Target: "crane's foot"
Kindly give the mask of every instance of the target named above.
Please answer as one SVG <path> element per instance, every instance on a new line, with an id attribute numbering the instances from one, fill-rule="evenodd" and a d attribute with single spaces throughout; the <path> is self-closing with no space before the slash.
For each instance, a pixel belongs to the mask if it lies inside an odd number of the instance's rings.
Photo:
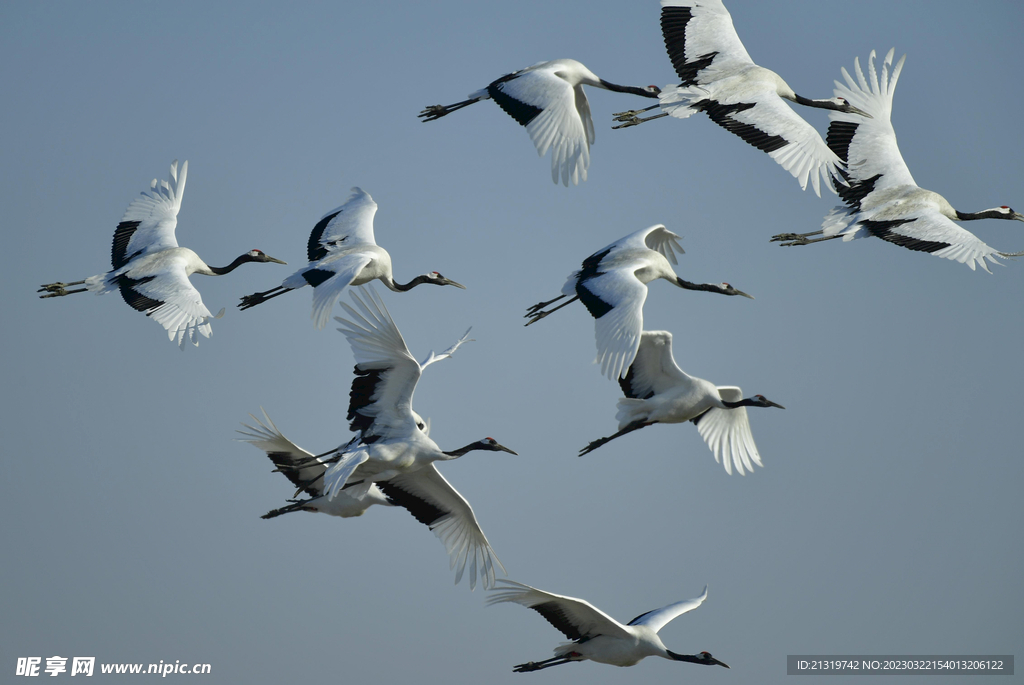
<path id="1" fill-rule="evenodd" d="M 39 297 L 43 298 L 58 297 L 80 292 L 84 292 L 88 288 L 82 288 L 74 290 L 66 290 L 71 286 L 83 284 L 86 281 L 81 281 L 68 283 L 60 282 L 42 285 L 37 291 L 47 293 Z"/>
<path id="2" fill-rule="evenodd" d="M 436 120 L 450 113 L 453 109 L 443 105 L 432 105 L 424 108 L 417 116 L 423 120 L 424 122 Z"/>
<path id="3" fill-rule="evenodd" d="M 600 438 L 596 440 L 591 442 L 585 447 L 580 450 L 578 456 L 581 457 L 591 452 L 605 444 L 611 440 L 611 438 Z"/>
<path id="4" fill-rule="evenodd" d="M 528 326 L 541 320 L 553 312 L 549 311 L 541 311 L 532 313 L 526 315 L 530 320 L 523 326 Z"/>
<path id="5" fill-rule="evenodd" d="M 842 237 L 841 235 L 836 235 L 818 238 L 811 238 L 810 236 L 822 235 L 822 231 L 810 232 L 812 233 L 799 234 L 791 233 L 777 234 L 770 239 L 770 242 L 780 242 L 780 246 L 795 246 L 812 244 Z"/>

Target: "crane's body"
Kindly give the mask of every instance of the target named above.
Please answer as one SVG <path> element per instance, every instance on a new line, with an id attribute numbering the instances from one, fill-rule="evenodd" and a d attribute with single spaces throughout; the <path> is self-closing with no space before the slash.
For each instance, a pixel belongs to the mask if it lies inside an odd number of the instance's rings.
<path id="1" fill-rule="evenodd" d="M 815 100 L 798 95 L 778 74 L 753 62 L 737 34 L 730 15 L 721 0 L 662 0 L 661 26 L 668 54 L 681 81 L 662 90 L 659 97 L 662 114 L 640 119 L 637 115 L 650 109 L 624 112 L 614 115 L 622 128 L 665 116 L 685 119 L 697 112 L 706 112 L 715 123 L 766 153 L 798 180 L 803 190 L 811 180 L 814 192 L 820 196 L 820 179 L 824 179 L 827 187 L 831 179 L 837 177 L 842 165 L 840 158 L 828 147 L 816 130 L 787 104 L 785 100 L 807 106 L 843 111 L 857 111 L 841 98 Z"/>
<path id="2" fill-rule="evenodd" d="M 130 204 L 114 232 L 111 254 L 112 270 L 77 282 L 44 284 L 37 292 L 44 292 L 41 298 L 57 297 L 88 291 L 99 295 L 118 290 L 127 304 L 158 322 L 167 331 L 169 339 L 175 340 L 183 350 L 186 339 L 198 346 L 197 333 L 209 338 L 212 330 L 209 320 L 223 316 L 223 309 L 214 317 L 204 304 L 199 293 L 188 279 L 193 274 L 216 276 L 229 273 L 242 264 L 249 262 L 263 262 L 286 263 L 255 249 L 243 254 L 226 267 L 210 267 L 191 249 L 178 246 L 175 234 L 176 222 L 187 175 L 188 161 L 183 162 L 180 175 L 176 159 L 170 167 L 169 181 L 152 181 L 150 190 Z M 73 285 L 85 285 L 83 289 L 67 290 Z"/>
<path id="3" fill-rule="evenodd" d="M 763 466 L 751 432 L 746 406 L 785 408 L 760 395 L 743 399 L 741 388 L 734 386 L 717 386 L 705 380 L 688 375 L 677 366 L 672 353 L 672 334 L 665 331 L 644 331 L 637 355 L 624 378 L 619 381 L 625 397 L 619 400 L 616 418 L 619 423 L 618 433 L 593 441 L 580 451 L 581 457 L 613 439 L 655 423 L 680 423 L 692 420 L 697 426 L 700 434 L 729 475 L 734 467 L 740 475 L 753 470 L 753 465 Z"/>
<path id="4" fill-rule="evenodd" d="M 278 471 L 285 475 L 300 491 L 310 496 L 306 500 L 291 499 L 289 505 L 273 510 L 262 516 L 265 520 L 296 511 L 307 511 L 345 518 L 362 516 L 371 505 L 394 506 L 377 486 L 370 487 L 362 498 L 356 498 L 344 491 L 332 500 L 324 496 L 322 478 L 328 466 L 323 455 L 314 455 L 298 446 L 282 434 L 264 410 L 262 419 L 249 414 L 258 426 L 243 424 L 246 430 L 237 431 L 244 436 L 241 440 L 249 443 L 266 453 Z"/>
<path id="5" fill-rule="evenodd" d="M 406 284 L 394 282 L 391 257 L 387 251 L 376 244 L 373 229 L 373 219 L 378 207 L 369 194 L 355 186 L 351 195 L 343 205 L 328 212 L 314 226 L 307 244 L 309 264 L 285 279 L 280 286 L 242 297 L 238 308 L 245 310 L 282 294 L 308 285 L 313 288 L 312 318 L 317 329 L 323 329 L 328 322 L 334 304 L 344 288 L 378 280 L 394 292 L 405 292 L 420 284 L 450 285 L 465 289 L 463 285 L 446 278 L 436 271 L 421 275 Z"/>
<path id="6" fill-rule="evenodd" d="M 682 601 L 642 614 L 626 624 L 620 623 L 585 600 L 551 593 L 507 579 L 498 579 L 499 585 L 489 597 L 488 604 L 507 602 L 517 603 L 535 610 L 572 641 L 555 647 L 553 658 L 538 662 L 528 662 L 514 667 L 514 672 L 530 672 L 566 663 L 588 660 L 623 667 L 632 666 L 648 656 L 656 656 L 667 659 L 728 667 L 707 652 L 694 655 L 677 654 L 668 650 L 658 635 L 660 629 L 677 617 L 700 606 L 707 597 L 707 586 L 700 597 Z"/>
<path id="7" fill-rule="evenodd" d="M 341 304 L 352 319 L 336 318 L 352 348 L 356 363 L 348 412 L 349 428 L 358 435 L 346 445 L 330 452 L 292 461 L 287 467 L 294 472 L 310 466 L 317 470 L 307 478 L 289 477 L 307 491 L 311 487 L 329 503 L 340 499 L 361 502 L 378 489 L 390 503 L 406 508 L 415 518 L 429 527 L 446 546 L 458 583 L 468 565 L 471 588 L 475 587 L 478 572 L 487 588 L 494 584 L 495 568 L 502 568 L 469 503 L 438 471 L 433 462 L 454 459 L 475 450 L 514 452 L 488 437 L 454 451 L 442 451 L 429 436 L 426 423 L 412 408 L 413 393 L 423 369 L 433 363 L 451 356 L 468 338 L 468 333 L 441 354 L 432 353 L 422 362 L 416 362 L 386 308 L 371 288 L 364 288 L 365 302 L 354 290 L 349 293 L 360 310 Z M 345 510 L 359 505 L 344 501 Z"/>
<path id="8" fill-rule="evenodd" d="M 1004 253 L 989 246 L 956 222 L 989 218 L 1024 221 L 1024 215 L 1004 206 L 971 213 L 957 211 L 943 196 L 917 185 L 900 153 L 891 121 L 892 101 L 896 84 L 904 63 L 905 56 L 893 67 L 893 49 L 884 58 L 880 77 L 876 72 L 874 51 L 870 52 L 867 78 L 855 58 L 856 81 L 843 67 L 844 85 L 837 81 L 835 92 L 869 114 L 870 118 L 840 112 L 832 112 L 827 144 L 847 163 L 848 171 L 843 171 L 843 183 L 834 187 L 846 206 L 835 207 L 825 218 L 821 230 L 803 234 L 778 234 L 771 239 L 785 246 L 805 245 L 842 237 L 844 241 L 873 236 L 908 249 L 928 253 L 989 271 L 988 262 L 997 263 L 999 257 L 1020 256 L 1024 253 Z"/>
<path id="9" fill-rule="evenodd" d="M 664 279 L 683 289 L 713 292 L 725 295 L 739 295 L 752 299 L 750 295 L 736 289 L 729 284 L 697 284 L 682 280 L 671 267 L 678 263 L 674 252 L 683 253 L 678 236 L 659 224 L 635 232 L 599 250 L 583 261 L 582 268 L 570 274 L 557 298 L 531 306 L 525 316 L 531 320 L 526 325 L 534 323 L 577 299 L 581 300 L 595 319 L 597 359 L 603 374 L 612 379 L 623 377 L 636 355 L 643 327 L 643 306 L 647 296 L 647 284 L 658 279 Z M 546 312 L 543 308 L 565 297 L 572 298 Z"/>
<path id="10" fill-rule="evenodd" d="M 552 181 L 568 186 L 570 181 L 575 185 L 586 180 L 590 159 L 589 147 L 596 140 L 590 107 L 583 85 L 652 98 L 657 97 L 659 90 L 652 85 L 645 88 L 618 85 L 603 80 L 581 63 L 571 59 L 559 59 L 539 63 L 501 77 L 482 89 L 471 94 L 468 99 L 448 106 L 436 105 L 427 107 L 418 115 L 424 122 L 435 120 L 481 100 L 493 99 L 504 111 L 526 128 L 540 156 L 552 149 Z"/>

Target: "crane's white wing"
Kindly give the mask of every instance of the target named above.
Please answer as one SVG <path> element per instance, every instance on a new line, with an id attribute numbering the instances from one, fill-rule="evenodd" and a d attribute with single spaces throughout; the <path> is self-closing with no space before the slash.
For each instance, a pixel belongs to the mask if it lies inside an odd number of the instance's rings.
<path id="1" fill-rule="evenodd" d="M 745 405 L 736 408 L 728 409 L 712 408 L 695 420 L 699 433 L 714 454 L 716 461 L 722 462 L 727 474 L 731 474 L 734 466 L 740 475 L 745 475 L 744 468 L 752 472 L 754 464 L 763 466 L 756 446 L 753 439 Z M 732 402 L 743 399 L 741 388 L 733 386 L 718 386 L 721 399 Z"/>
<path id="2" fill-rule="evenodd" d="M 346 254 L 328 254 L 325 258 L 305 267 L 283 281 L 282 287 L 293 289 L 308 285 L 313 285 L 312 312 L 311 316 L 316 329 L 323 329 L 329 320 L 334 305 L 342 291 L 348 286 L 376 256 L 370 252 L 355 252 Z"/>
<path id="3" fill-rule="evenodd" d="M 788 105 L 777 93 L 771 77 L 750 82 L 748 87 L 723 89 L 718 93 L 714 87 L 706 89 L 701 86 L 679 87 L 666 87 L 659 96 L 663 111 L 678 118 L 687 118 L 695 111 L 705 111 L 715 123 L 766 153 L 798 180 L 802 189 L 806 189 L 808 179 L 819 198 L 821 178 L 828 185 L 831 179 L 840 177 L 841 160 L 822 139 L 818 132 Z M 841 186 L 842 182 L 837 180 L 833 185 Z"/>
<path id="4" fill-rule="evenodd" d="M 339 249 L 348 249 L 361 244 L 375 244 L 373 229 L 373 220 L 377 207 L 370 195 L 358 187 L 352 187 L 352 194 L 343 205 L 325 214 L 314 227 L 310 235 L 307 246 L 307 255 L 310 262 L 321 260 L 331 251 Z"/>
<path id="5" fill-rule="evenodd" d="M 896 186 L 917 186 L 900 152 L 891 122 L 892 101 L 895 87 L 905 60 L 903 55 L 888 77 L 895 49 L 891 49 L 884 59 L 880 79 L 875 69 L 875 51 L 870 52 L 868 67 L 869 82 L 861 68 L 859 58 L 855 58 L 856 83 L 844 67 L 842 71 L 846 84 L 835 82 L 834 94 L 845 99 L 852 105 L 871 115 L 869 119 L 856 114 L 833 111 L 829 112 L 830 124 L 827 138 L 829 146 L 847 162 L 849 187 L 836 186 L 837 192 L 847 204 L 859 207 L 860 201 L 870 192 Z"/>
<path id="6" fill-rule="evenodd" d="M 668 53 L 673 66 L 683 85 L 694 85 L 716 79 L 715 72 L 730 71 L 754 63 L 736 33 L 730 14 L 720 0 L 662 0 L 661 26 Z M 704 75 L 699 74 L 704 70 L 709 70 Z"/>
<path id="7" fill-rule="evenodd" d="M 690 377 L 683 372 L 674 361 L 672 349 L 672 334 L 666 331 L 643 331 L 636 356 L 620 384 L 628 397 L 644 399 L 691 382 Z"/>
<path id="8" fill-rule="evenodd" d="M 505 602 L 514 602 L 535 610 L 569 639 L 576 640 L 601 634 L 616 637 L 630 638 L 631 634 L 620 623 L 586 601 L 581 599 L 559 595 L 543 591 L 521 583 L 505 579 L 497 579 L 496 583 L 502 584 L 492 591 L 487 600 L 488 605 Z"/>
<path id="9" fill-rule="evenodd" d="M 282 434 L 262 408 L 263 420 L 251 414 L 250 417 L 256 422 L 257 426 L 242 424 L 246 430 L 237 430 L 243 437 L 238 439 L 249 443 L 265 452 L 278 469 L 296 486 L 315 498 L 323 494 L 323 484 L 322 477 L 327 469 L 322 460 L 292 442 Z"/>
<path id="10" fill-rule="evenodd" d="M 647 287 L 634 276 L 636 270 L 642 267 L 643 263 L 629 263 L 597 276 L 583 279 L 577 284 L 576 291 L 580 299 L 595 318 L 595 331 L 597 350 L 596 362 L 601 365 L 602 374 L 613 380 L 625 375 L 637 352 L 643 325 L 642 310 L 647 294 Z"/>
<path id="11" fill-rule="evenodd" d="M 678 242 L 682 237 L 668 230 L 661 224 L 647 228 L 642 231 L 644 244 L 648 248 L 660 253 L 673 265 L 678 264 L 676 253 L 684 254 L 684 250 Z"/>
<path id="12" fill-rule="evenodd" d="M 581 88 L 576 93 L 573 87 L 557 74 L 557 62 L 521 71 L 515 77 L 497 81 L 488 88 L 491 97 L 508 113 L 524 125 L 540 156 L 552 150 L 552 179 L 557 184 L 560 176 L 564 185 L 568 186 L 570 179 L 575 186 L 581 180 L 585 181 L 590 160 L 588 131 L 593 131 L 589 105 Z M 578 107 L 580 101 L 586 104 L 581 111 Z M 582 120 L 585 114 L 587 123 Z"/>
<path id="13" fill-rule="evenodd" d="M 213 317 L 202 301 L 200 294 L 191 283 L 186 272 L 187 260 L 180 254 L 156 254 L 137 268 L 128 270 L 115 279 L 125 301 L 135 309 L 141 311 L 165 328 L 170 340 L 175 340 L 183 349 L 186 339 L 198 346 L 197 332 L 208 338 L 213 333 L 208 319 L 222 317 L 224 310 Z"/>
<path id="14" fill-rule="evenodd" d="M 412 397 L 421 373 L 421 366 L 412 356 L 402 336 L 383 303 L 371 287 L 360 287 L 366 300 L 361 299 L 355 289 L 349 292 L 362 313 L 343 302 L 341 306 L 348 312 L 350 319 L 335 317 L 342 326 L 338 330 L 344 334 L 351 345 L 356 362 L 348 415 L 351 430 L 362 433 L 365 438 L 371 435 L 383 437 L 410 433 L 415 427 L 416 419 L 412 410 Z"/>
<path id="15" fill-rule="evenodd" d="M 917 197 L 901 198 L 891 206 L 884 205 L 859 212 L 854 208 L 837 207 L 832 210 L 822 223 L 824 236 L 842 234 L 844 241 L 871 236 L 878 237 L 888 242 L 916 251 L 922 251 L 965 264 L 973 270 L 978 266 L 990 273 L 986 260 L 998 264 L 1001 253 L 941 213 L 937 205 L 928 199 L 929 191 L 920 191 Z M 887 209 L 893 209 L 900 218 L 886 219 Z"/>
<path id="16" fill-rule="evenodd" d="M 145 191 L 128 206 L 114 234 L 111 256 L 113 270 L 119 269 L 136 257 L 178 246 L 175 236 L 176 218 L 180 206 L 187 175 L 188 161 L 183 162 L 179 176 L 176 160 L 170 165 L 169 181 L 152 180 L 150 191 Z"/>
<path id="17" fill-rule="evenodd" d="M 645 613 L 631 620 L 628 625 L 645 625 L 657 633 L 666 625 L 679 616 L 700 606 L 707 597 L 707 585 L 705 587 L 702 595 L 696 598 L 684 600 Z"/>
<path id="18" fill-rule="evenodd" d="M 470 327 L 462 337 L 451 346 L 438 355 L 431 350 L 427 357 L 420 363 L 421 371 L 431 364 L 444 359 L 451 357 L 458 348 L 465 342 L 470 342 L 476 340 L 468 338 L 469 333 L 472 327 Z M 429 425 L 424 431 L 429 436 Z"/>
<path id="19" fill-rule="evenodd" d="M 468 563 L 470 574 L 470 587 L 475 588 L 479 571 L 485 589 L 493 587 L 495 579 L 495 566 L 504 569 L 487 540 L 470 505 L 448 482 L 432 463 L 411 473 L 404 473 L 377 484 L 392 503 L 405 508 L 418 520 L 428 526 L 443 543 L 450 556 L 451 568 L 456 571 L 455 583 L 460 581 Z"/>
<path id="20" fill-rule="evenodd" d="M 348 480 L 359 466 L 369 460 L 369 452 L 365 445 L 359 445 L 354 450 L 338 454 L 339 460 L 326 471 L 323 480 L 324 484 L 323 489 L 324 495 L 330 500 L 335 499 L 346 485 Z M 366 484 L 365 490 L 369 490 L 372 484 Z"/>

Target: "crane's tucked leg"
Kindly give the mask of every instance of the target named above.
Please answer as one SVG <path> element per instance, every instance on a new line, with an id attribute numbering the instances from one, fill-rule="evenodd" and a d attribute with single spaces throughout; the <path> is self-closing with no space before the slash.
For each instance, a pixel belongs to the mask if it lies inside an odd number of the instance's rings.
<path id="1" fill-rule="evenodd" d="M 617 129 L 638 125 L 642 123 L 667 116 L 667 113 L 662 113 L 652 116 L 644 118 L 637 116 L 644 112 L 660 107 L 660 105 L 653 105 L 647 108 L 636 110 L 632 110 L 613 114 L 614 121 L 624 122 L 619 125 L 611 127 Z"/>
<path id="2" fill-rule="evenodd" d="M 610 436 L 601 438 L 591 442 L 585 447 L 580 450 L 579 456 L 583 456 L 614 439 L 646 426 L 651 425 L 656 422 L 648 422 L 641 420 L 636 420 L 614 434 Z"/>
<path id="3" fill-rule="evenodd" d="M 313 500 L 306 499 L 308 500 L 288 500 L 293 503 L 284 507 L 272 510 L 261 516 L 261 519 L 269 519 L 291 512 L 304 510 L 305 506 Z"/>
<path id="4" fill-rule="evenodd" d="M 481 98 L 473 98 L 449 105 L 436 105 L 428 106 L 417 115 L 423 122 L 432 121 L 479 101 Z"/>
<path id="5" fill-rule="evenodd" d="M 790 241 L 788 242 L 782 242 L 780 246 L 794 246 L 811 244 L 825 241 L 841 237 L 841 234 L 825 237 L 812 239 L 811 236 L 820 235 L 824 232 L 818 229 L 818 231 L 801 234 L 790 233 L 778 234 L 771 238 L 770 242 Z"/>
<path id="6" fill-rule="evenodd" d="M 532 319 L 524 326 L 528 326 L 540 320 L 579 299 L 579 296 L 574 296 L 566 302 L 548 311 L 539 311 L 544 307 L 566 296 L 567 295 L 561 295 L 547 302 L 539 303 L 529 308 L 527 314 L 523 317 Z"/>
<path id="7" fill-rule="evenodd" d="M 574 659 L 571 657 L 577 653 L 574 652 L 567 655 L 555 657 L 538 662 L 529 662 L 514 666 L 513 671 L 518 673 L 523 672 L 530 672 L 543 669 L 552 666 L 568 663 L 575 661 L 579 661 L 579 659 Z"/>
<path id="8" fill-rule="evenodd" d="M 245 310 L 291 290 L 293 288 L 286 288 L 282 286 L 278 286 L 267 291 L 260 292 L 240 297 L 241 301 L 238 306 L 241 310 Z"/>
<path id="9" fill-rule="evenodd" d="M 625 111 L 618 113 L 613 113 L 613 118 L 618 121 L 625 121 L 633 119 L 645 112 L 658 108 L 661 104 L 656 104 L 642 109 Z"/>
<path id="10" fill-rule="evenodd" d="M 67 287 L 84 284 L 85 280 L 67 283 L 59 282 L 43 285 L 36 291 L 48 293 L 39 296 L 41 299 L 62 296 L 82 292 L 86 292 L 88 288 L 82 288 L 74 290 L 66 290 Z"/>

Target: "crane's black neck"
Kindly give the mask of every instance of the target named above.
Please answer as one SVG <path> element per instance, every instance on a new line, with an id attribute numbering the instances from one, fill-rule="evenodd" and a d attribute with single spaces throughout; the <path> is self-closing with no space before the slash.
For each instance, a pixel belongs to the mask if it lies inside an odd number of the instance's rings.
<path id="1" fill-rule="evenodd" d="M 669 650 L 665 650 L 672 660 L 681 661 L 692 663 L 696 663 L 706 665 L 715 665 L 715 662 L 710 660 L 704 654 L 692 655 L 681 654 L 675 653 Z"/>
<path id="2" fill-rule="evenodd" d="M 472 451 L 485 449 L 486 448 L 478 441 L 455 450 L 442 452 L 450 458 L 455 458 L 460 457 Z"/>
<path id="3" fill-rule="evenodd" d="M 1010 219 L 1014 217 L 1007 214 L 992 210 L 986 210 L 975 213 L 967 213 L 954 210 L 958 220 L 965 221 L 992 218 Z"/>
<path id="4" fill-rule="evenodd" d="M 750 398 L 745 398 L 735 402 L 725 400 L 721 400 L 723 405 L 729 408 L 737 408 L 743 406 L 759 406 L 754 399 Z"/>
<path id="5" fill-rule="evenodd" d="M 714 292 L 722 294 L 726 294 L 728 292 L 720 286 L 715 284 L 700 284 L 689 282 L 677 277 L 676 284 L 680 287 L 689 290 Z"/>
<path id="6" fill-rule="evenodd" d="M 801 105 L 838 111 L 847 111 L 848 107 L 847 105 L 840 104 L 827 100 L 817 100 L 809 99 L 794 93 L 793 101 Z"/>
<path id="7" fill-rule="evenodd" d="M 608 82 L 600 78 L 600 83 L 603 88 L 615 92 L 620 92 L 633 94 L 649 98 L 659 98 L 659 92 L 654 92 L 645 88 L 629 86 L 623 86 Z"/>
<path id="8" fill-rule="evenodd" d="M 431 281 L 426 275 L 419 275 L 406 284 L 400 284 L 396 282 L 391 277 L 386 281 L 384 281 L 386 286 L 393 291 L 398 292 L 404 292 L 410 290 L 418 285 Z"/>
<path id="9" fill-rule="evenodd" d="M 238 257 L 231 263 L 224 267 L 209 267 L 209 268 L 213 275 L 223 275 L 231 272 L 242 264 L 253 261 L 255 260 L 247 253 Z"/>

